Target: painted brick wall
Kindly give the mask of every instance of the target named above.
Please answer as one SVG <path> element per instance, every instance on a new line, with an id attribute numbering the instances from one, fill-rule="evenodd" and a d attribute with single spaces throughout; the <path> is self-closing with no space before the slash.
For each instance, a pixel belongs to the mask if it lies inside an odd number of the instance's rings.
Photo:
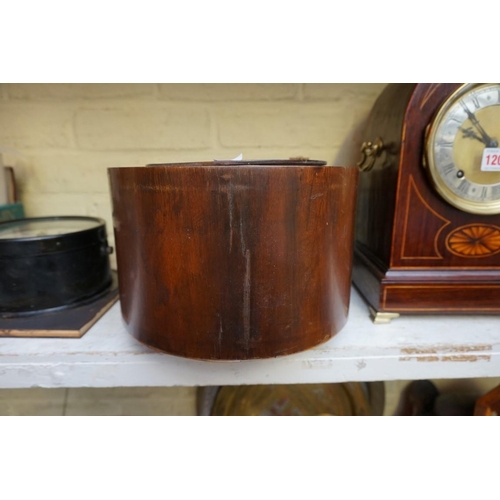
<path id="1" fill-rule="evenodd" d="M 110 167 L 144 165 L 148 163 L 207 160 L 215 158 L 232 158 L 241 153 L 247 158 L 306 156 L 333 162 L 346 138 L 369 110 L 385 84 L 0 84 L 0 144 L 5 164 L 15 166 L 21 195 L 27 216 L 62 215 L 93 215 L 105 218 L 112 243 L 111 207 L 106 169 Z"/>

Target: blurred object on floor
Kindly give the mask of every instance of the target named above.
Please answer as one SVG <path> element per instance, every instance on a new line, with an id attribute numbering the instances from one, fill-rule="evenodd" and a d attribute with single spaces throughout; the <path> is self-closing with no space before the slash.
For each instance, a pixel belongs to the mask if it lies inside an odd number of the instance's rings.
<path id="1" fill-rule="evenodd" d="M 216 398 L 221 386 L 208 386 L 204 387 L 198 387 L 197 392 L 197 416 L 210 416 Z"/>
<path id="2" fill-rule="evenodd" d="M 472 416 L 474 413 L 475 398 L 467 394 L 448 393 L 439 395 L 434 404 L 434 415 L 439 416 Z"/>
<path id="3" fill-rule="evenodd" d="M 441 393 L 431 381 L 426 380 L 412 382 L 402 391 L 399 404 L 395 414 L 397 416 L 473 416 L 475 399 L 472 395 L 463 392 L 458 392 L 456 388 L 454 392 L 449 392 Z"/>
<path id="4" fill-rule="evenodd" d="M 475 406 L 474 412 L 474 416 L 500 416 L 500 385 L 483 396 L 477 399 Z"/>
<path id="5" fill-rule="evenodd" d="M 427 380 L 421 381 L 412 381 L 401 393 L 399 405 L 395 413 L 398 416 L 428 416 L 433 415 L 434 403 L 439 394 L 438 390 L 433 383 Z"/>
<path id="6" fill-rule="evenodd" d="M 431 381 L 436 387 L 440 394 L 451 393 L 458 393 L 470 396 L 476 400 L 500 384 L 500 377 L 478 377 L 480 378 L 452 379 L 432 379 Z M 385 405 L 384 416 L 390 416 L 395 415 L 401 398 L 401 394 L 412 380 L 392 380 L 384 382 L 385 388 Z"/>
<path id="7" fill-rule="evenodd" d="M 198 392 L 198 415 L 231 416 L 270 416 L 301 415 L 306 416 L 325 415 L 334 415 L 338 416 L 349 415 L 363 416 L 374 415 L 382 415 L 384 406 L 384 385 L 381 381 L 373 383 L 315 384 L 281 385 L 229 386 L 200 388 Z"/>

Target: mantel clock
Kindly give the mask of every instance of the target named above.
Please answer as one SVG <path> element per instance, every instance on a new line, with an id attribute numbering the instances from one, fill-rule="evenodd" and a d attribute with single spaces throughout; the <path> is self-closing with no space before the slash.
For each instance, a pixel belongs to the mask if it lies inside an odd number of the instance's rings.
<path id="1" fill-rule="evenodd" d="M 373 106 L 365 131 L 366 140 L 361 147 L 362 157 L 358 165 L 361 170 L 358 198 L 355 258 L 353 281 L 370 305 L 375 322 L 383 322 L 402 313 L 415 314 L 466 314 L 473 313 L 500 314 L 500 84 L 389 84 Z"/>

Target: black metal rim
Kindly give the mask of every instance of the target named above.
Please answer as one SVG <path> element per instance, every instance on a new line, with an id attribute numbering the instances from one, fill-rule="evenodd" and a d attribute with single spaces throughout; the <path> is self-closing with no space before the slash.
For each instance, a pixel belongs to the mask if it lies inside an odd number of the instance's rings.
<path id="1" fill-rule="evenodd" d="M 105 227 L 105 221 L 101 218 L 77 216 L 59 216 L 55 217 L 30 218 L 0 223 L 0 231 L 13 223 L 22 221 L 27 223 L 36 222 L 76 221 L 78 220 L 96 223 L 94 227 L 61 234 L 20 238 L 0 239 L 0 259 L 5 258 L 13 258 L 36 257 L 44 255 L 80 250 L 88 246 L 95 244 L 107 244 L 107 237 Z"/>
<path id="2" fill-rule="evenodd" d="M 207 162 L 190 162 L 170 163 L 148 164 L 147 167 L 157 167 L 180 166 L 209 166 L 253 166 L 251 165 L 260 166 L 325 166 L 327 162 L 322 160 L 302 159 L 268 159 L 246 160 L 215 160 Z"/>
<path id="3" fill-rule="evenodd" d="M 78 307 L 91 303 L 99 299 L 109 292 L 113 288 L 117 288 L 118 285 L 116 271 L 111 271 L 111 279 L 103 288 L 89 296 L 72 303 L 50 308 L 25 311 L 8 312 L 10 311 L 0 312 L 0 318 L 7 319 L 20 317 L 33 316 L 43 314 L 58 312 L 60 311 Z"/>

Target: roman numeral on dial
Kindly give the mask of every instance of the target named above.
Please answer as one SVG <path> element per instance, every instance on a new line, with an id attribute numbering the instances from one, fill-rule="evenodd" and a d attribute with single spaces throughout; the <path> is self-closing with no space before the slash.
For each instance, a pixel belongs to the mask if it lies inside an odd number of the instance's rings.
<path id="1" fill-rule="evenodd" d="M 454 163 L 450 163 L 446 165 L 441 169 L 444 174 L 447 175 L 455 171 L 455 167 Z"/>
<path id="2" fill-rule="evenodd" d="M 496 185 L 492 187 L 492 192 L 493 198 L 500 198 L 500 185 Z"/>
<path id="3" fill-rule="evenodd" d="M 461 183 L 459 184 L 458 189 L 459 191 L 465 195 L 467 195 L 471 185 L 470 184 L 466 179 L 463 179 Z"/>

